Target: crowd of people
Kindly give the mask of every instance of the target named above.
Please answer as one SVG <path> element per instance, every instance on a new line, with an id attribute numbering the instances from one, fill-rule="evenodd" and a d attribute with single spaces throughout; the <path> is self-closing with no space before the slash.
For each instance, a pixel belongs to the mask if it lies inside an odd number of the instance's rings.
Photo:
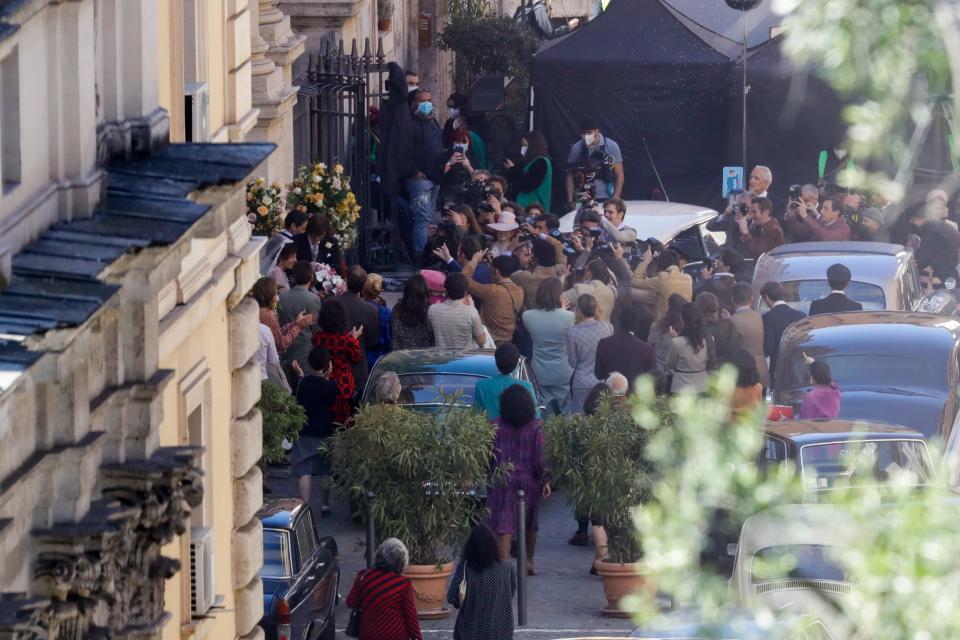
<path id="1" fill-rule="evenodd" d="M 401 297 L 391 308 L 382 298 L 383 278 L 357 265 L 348 267 L 325 214 L 291 212 L 251 297 L 259 304 L 261 377 L 289 390 L 306 411 L 307 420 L 289 455 L 303 500 L 312 501 L 312 479 L 330 472 L 318 448 L 337 428 L 349 426 L 377 358 L 391 351 L 434 347 L 493 350 L 499 375 L 476 384 L 473 402 L 497 427 L 493 465 L 509 465 L 508 482 L 488 494 L 489 517 L 469 537 L 447 599 L 462 610 L 455 637 L 468 638 L 477 625 L 512 625 L 496 617 L 495 601 L 509 600 L 516 583 L 506 564 L 517 523 L 515 492 L 522 487 L 528 497 L 525 519 L 528 571 L 533 575 L 540 499 L 550 496 L 549 474 L 544 467 L 541 421 L 551 415 L 591 414 L 603 394 L 623 400 L 641 376 L 650 375 L 659 394 L 708 391 L 711 372 L 730 364 L 737 372 L 731 403 L 732 418 L 759 412 L 776 373 L 781 339 L 787 327 L 807 315 L 790 305 L 784 285 L 765 281 L 754 300 L 753 260 L 787 242 L 893 241 L 910 247 L 929 288 L 942 287 L 957 276 L 960 240 L 945 191 L 931 190 L 923 203 L 891 223 L 876 200 L 859 193 L 810 184 L 792 185 L 784 198 L 774 191 L 772 171 L 760 165 L 751 170 L 746 191 L 735 193 L 708 229 L 725 234 L 725 244 L 694 274 L 683 244 L 665 245 L 628 225 L 622 151 L 591 119 L 584 119 L 567 155 L 567 173 L 557 176 L 543 134 L 527 131 L 493 174 L 481 120 L 469 111 L 469 100 L 457 93 L 447 96 L 448 118 L 441 126 L 435 116 L 432 93 L 394 64 L 387 85 L 390 94 L 381 111 L 377 165 L 381 188 L 399 208 L 404 240 L 417 270 L 405 280 Z M 385 541 L 374 568 L 358 577 L 347 603 L 364 603 L 365 593 L 377 589 L 390 616 L 365 616 L 366 637 L 419 637 L 408 584 L 400 577 L 407 555 L 400 540 Z M 809 360 L 811 389 L 799 410 L 799 418 L 836 418 L 843 398 L 826 362 Z M 854 274 L 840 260 L 824 273 L 831 293 L 809 305 L 810 315 L 863 308 L 844 293 Z M 395 373 L 381 376 L 366 397 L 378 403 L 407 403 L 411 397 Z M 522 356 L 529 361 L 545 409 L 542 416 L 533 386 L 514 377 Z M 589 515 L 580 518 L 570 544 L 589 545 Z M 344 277 L 342 293 L 316 277 L 322 267 Z M 573 233 L 561 233 L 558 211 L 577 211 Z M 320 490 L 320 517 L 331 515 L 330 491 Z M 567 203 L 553 202 L 554 181 L 566 187 Z M 593 529 L 599 559 L 603 557 L 603 527 Z M 466 599 L 453 587 L 466 583 Z"/>

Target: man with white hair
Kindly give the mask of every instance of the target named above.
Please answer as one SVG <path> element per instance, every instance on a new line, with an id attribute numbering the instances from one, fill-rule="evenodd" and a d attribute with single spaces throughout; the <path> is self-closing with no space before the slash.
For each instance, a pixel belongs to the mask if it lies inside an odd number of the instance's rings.
<path id="1" fill-rule="evenodd" d="M 612 395 L 616 398 L 621 398 L 626 396 L 629 385 L 627 378 L 619 372 L 613 372 L 606 378 L 605 383 Z"/>
<path id="2" fill-rule="evenodd" d="M 763 197 L 768 197 L 768 190 L 773 180 L 772 172 L 768 167 L 761 165 L 756 165 L 750 173 L 748 184 L 748 189 L 753 192 L 756 196 Z"/>

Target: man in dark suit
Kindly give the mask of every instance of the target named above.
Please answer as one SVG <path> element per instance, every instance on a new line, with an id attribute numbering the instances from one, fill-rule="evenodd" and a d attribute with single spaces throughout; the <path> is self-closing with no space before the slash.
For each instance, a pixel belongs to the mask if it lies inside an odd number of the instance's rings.
<path id="1" fill-rule="evenodd" d="M 809 315 L 812 316 L 821 314 L 863 310 L 862 305 L 848 298 L 844 292 L 852 277 L 849 269 L 844 265 L 838 263 L 828 267 L 827 276 L 828 283 L 831 288 L 831 292 L 827 297 L 815 300 L 810 305 Z"/>
<path id="2" fill-rule="evenodd" d="M 735 276 L 743 267 L 744 262 L 742 257 L 734 248 L 724 248 L 716 260 L 712 270 L 705 266 L 701 275 L 702 279 L 698 293 L 707 292 L 714 294 L 722 307 L 732 314 L 735 310 L 733 299 L 733 288 L 736 283 Z"/>
<path id="3" fill-rule="evenodd" d="M 309 291 L 314 279 L 314 272 L 309 260 L 300 260 L 294 266 L 292 270 L 294 285 L 292 289 L 279 292 L 278 321 L 283 326 L 295 320 L 302 311 L 318 317 L 321 305 L 321 301 L 318 295 Z M 310 372 L 308 356 L 312 348 L 311 340 L 314 332 L 319 331 L 319 325 L 315 324 L 308 329 L 302 330 L 283 354 L 283 363 L 287 364 L 294 360 L 298 361 L 305 372 Z"/>
<path id="4" fill-rule="evenodd" d="M 771 281 L 764 284 L 760 291 L 761 298 L 770 310 L 762 316 L 764 332 L 764 353 L 770 359 L 769 366 L 772 382 L 775 374 L 778 354 L 783 333 L 790 324 L 806 317 L 803 312 L 792 308 L 786 303 L 783 288 L 779 282 Z"/>
<path id="5" fill-rule="evenodd" d="M 656 355 L 653 347 L 646 342 L 635 336 L 641 320 L 640 313 L 633 305 L 623 305 L 619 311 L 615 332 L 612 336 L 600 340 L 597 347 L 594 375 L 600 380 L 605 380 L 612 372 L 618 372 L 625 376 L 632 390 L 636 377 L 654 370 L 656 366 Z"/>
<path id="6" fill-rule="evenodd" d="M 358 265 L 353 265 L 347 272 L 346 282 L 348 291 L 331 299 L 341 301 L 347 312 L 348 325 L 352 328 L 358 326 L 362 326 L 363 332 L 359 340 L 361 348 L 361 356 L 360 361 L 352 366 L 358 395 L 362 392 L 368 377 L 368 369 L 366 353 L 368 348 L 374 348 L 379 340 L 379 311 L 375 305 L 360 296 L 367 277 L 366 271 Z"/>

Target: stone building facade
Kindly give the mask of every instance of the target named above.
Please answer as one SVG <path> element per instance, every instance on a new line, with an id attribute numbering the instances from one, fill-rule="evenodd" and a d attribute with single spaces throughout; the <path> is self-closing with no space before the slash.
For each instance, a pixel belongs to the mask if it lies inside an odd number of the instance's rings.
<path id="1" fill-rule="evenodd" d="M 259 370 L 251 358 L 257 347 L 257 306 L 245 295 L 259 274 L 259 246 L 245 217 L 245 184 L 254 177 L 283 169 L 270 136 L 285 136 L 281 126 L 256 135 L 263 103 L 256 103 L 252 24 L 263 25 L 258 0 L 14 0 L 0 4 L 0 432 L 0 638 L 260 638 L 262 539 L 256 512 L 261 504 Z M 207 20 L 208 142 L 187 141 L 188 50 L 180 45 L 191 15 Z M 272 41 L 295 58 L 297 38 Z M 292 93 L 281 86 L 274 97 Z"/>

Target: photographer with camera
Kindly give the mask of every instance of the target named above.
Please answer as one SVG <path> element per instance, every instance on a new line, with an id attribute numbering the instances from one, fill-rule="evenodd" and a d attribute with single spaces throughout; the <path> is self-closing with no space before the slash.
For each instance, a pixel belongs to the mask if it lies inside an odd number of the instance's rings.
<path id="1" fill-rule="evenodd" d="M 701 283 L 697 293 L 709 292 L 715 295 L 720 305 L 731 314 L 735 309 L 733 298 L 733 290 L 736 283 L 734 275 L 741 270 L 744 262 L 742 257 L 735 249 L 725 247 L 715 261 L 708 260 L 701 272 Z"/>
<path id="2" fill-rule="evenodd" d="M 819 213 L 806 205 L 791 208 L 791 215 L 787 221 L 788 230 L 792 238 L 796 241 L 846 241 L 851 239 L 851 231 L 847 222 L 841 214 L 843 210 L 843 200 L 836 195 L 825 198 L 821 204 Z"/>
<path id="3" fill-rule="evenodd" d="M 523 311 L 533 308 L 536 298 L 536 293 L 541 282 L 548 278 L 559 276 L 557 265 L 557 256 L 553 245 L 547 240 L 540 237 L 534 237 L 531 242 L 533 258 L 533 262 L 529 269 L 522 269 L 515 272 L 511 275 L 511 279 L 524 289 L 524 300 Z"/>
<path id="4" fill-rule="evenodd" d="M 869 206 L 865 196 L 856 192 L 849 192 L 843 198 L 843 216 L 851 230 L 851 239 L 862 241 L 885 241 L 884 218 L 883 214 L 879 209 Z"/>
<path id="5" fill-rule="evenodd" d="M 617 291 L 612 274 L 602 258 L 592 257 L 586 265 L 584 276 L 587 280 L 575 284 L 562 294 L 562 299 L 571 308 L 575 307 L 580 297 L 587 294 L 595 298 L 597 307 L 595 318 L 603 322 L 609 322 L 617 297 Z"/>
<path id="6" fill-rule="evenodd" d="M 571 146 L 567 161 L 566 195 L 571 209 L 575 208 L 577 202 L 584 200 L 584 191 L 587 195 L 586 199 L 594 199 L 601 202 L 611 197 L 621 198 L 624 179 L 623 160 L 619 145 L 614 141 L 603 136 L 596 121 L 588 118 L 580 122 L 581 139 Z"/>
<path id="7" fill-rule="evenodd" d="M 754 197 L 751 203 L 748 216 L 738 211 L 735 215 L 736 233 L 744 249 L 744 254 L 749 257 L 755 259 L 785 242 L 783 230 L 778 222 L 773 216 L 773 205 L 770 199 L 762 197 Z"/>
<path id="8" fill-rule="evenodd" d="M 634 271 L 630 283 L 633 289 L 643 292 L 650 292 L 656 296 L 655 309 L 655 319 L 660 319 L 666 313 L 670 296 L 677 293 L 682 296 L 686 302 L 691 302 L 693 295 L 693 282 L 691 276 L 683 272 L 679 267 L 679 259 L 675 251 L 668 249 L 662 250 L 656 257 L 657 274 L 653 277 L 648 277 L 648 267 L 653 260 L 652 247 L 648 246 L 642 255 L 640 262 Z"/>

